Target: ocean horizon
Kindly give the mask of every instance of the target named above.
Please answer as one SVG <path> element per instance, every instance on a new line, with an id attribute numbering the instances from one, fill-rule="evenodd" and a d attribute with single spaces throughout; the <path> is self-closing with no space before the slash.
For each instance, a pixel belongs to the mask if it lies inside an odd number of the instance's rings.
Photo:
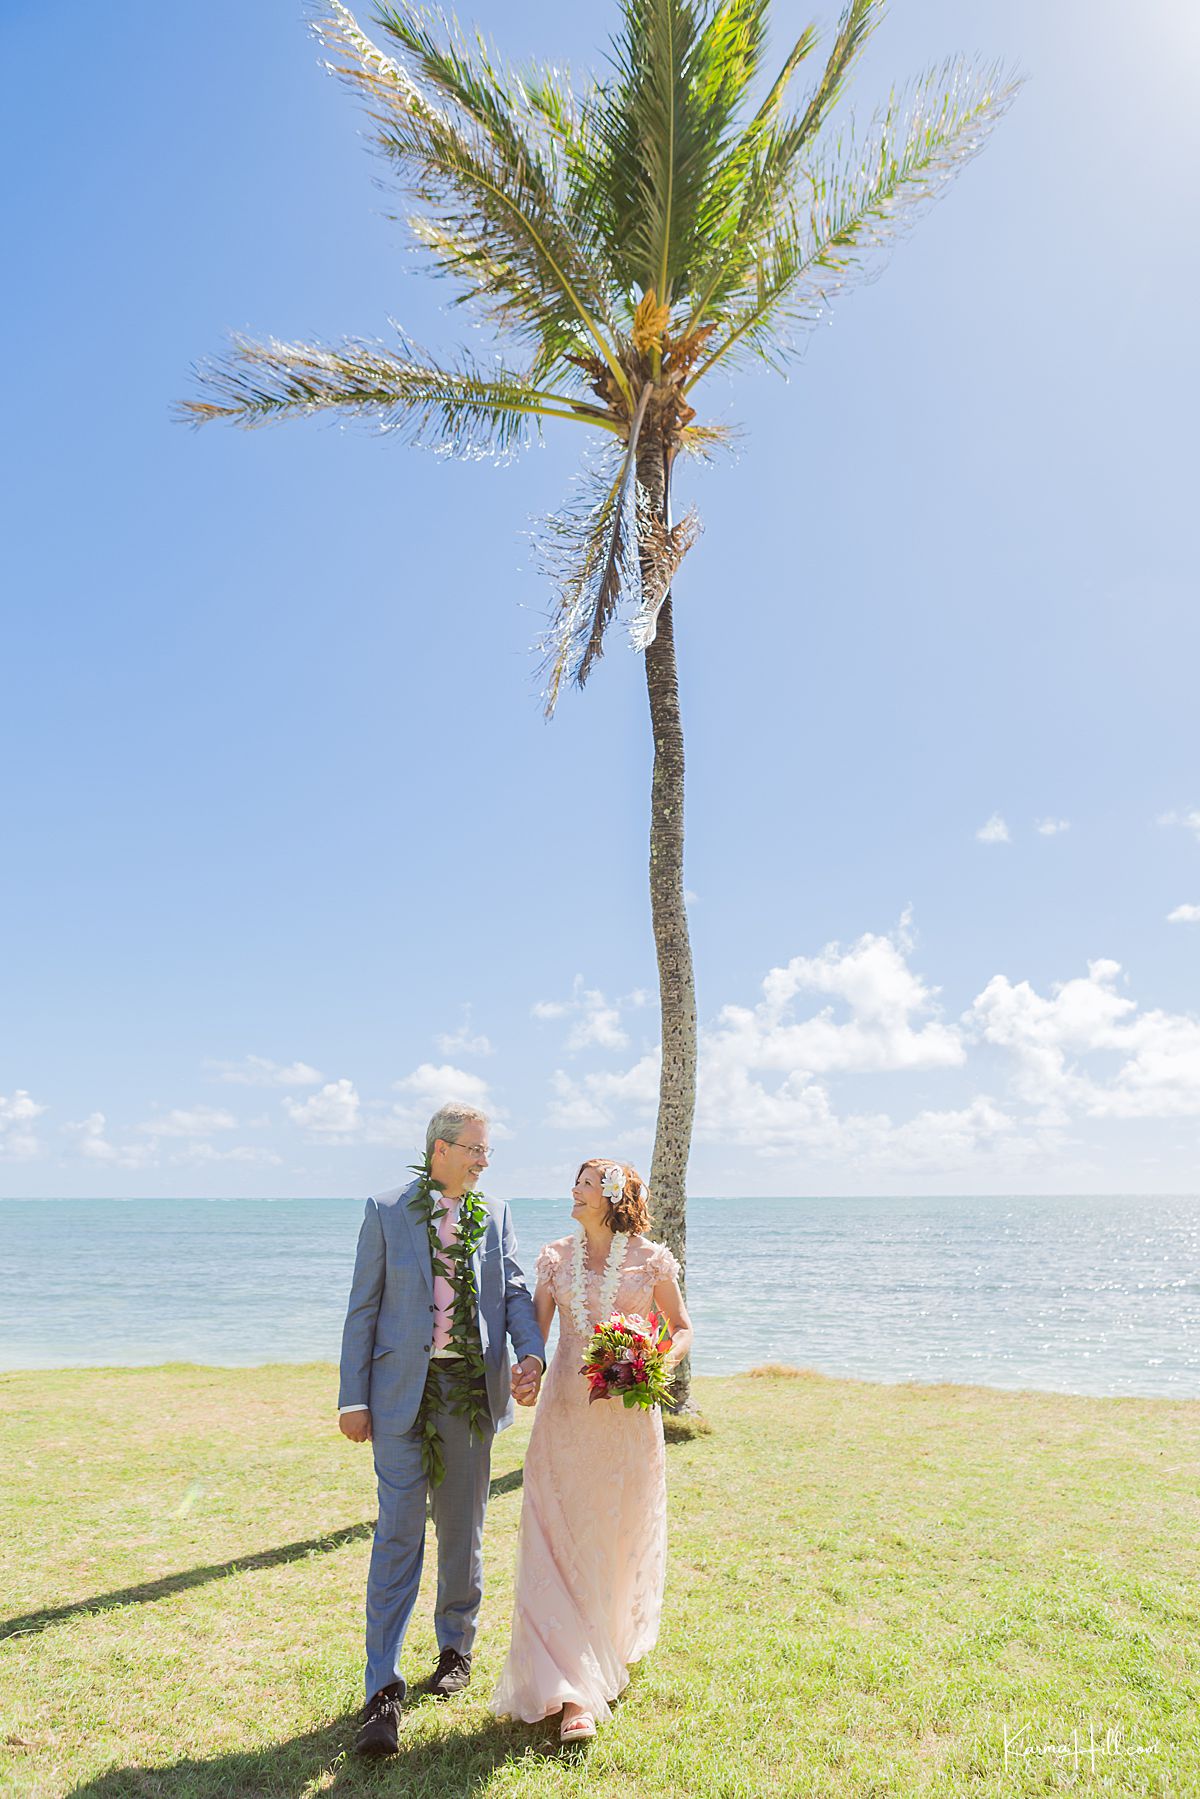
<path id="1" fill-rule="evenodd" d="M 694 1365 L 697 1374 L 732 1374 L 766 1362 L 782 1362 L 833 1375 L 884 1381 L 950 1382 L 1114 1396 L 1200 1398 L 1200 1196 L 1075 1195 L 1035 1197 L 691 1199 L 688 1218 L 688 1300 L 697 1332 Z M 336 1360 L 362 1199 L 0 1199 L 0 1370 L 187 1362 L 227 1366 Z M 573 1228 L 564 1199 L 512 1200 L 523 1264 L 531 1278 L 537 1247 Z"/>

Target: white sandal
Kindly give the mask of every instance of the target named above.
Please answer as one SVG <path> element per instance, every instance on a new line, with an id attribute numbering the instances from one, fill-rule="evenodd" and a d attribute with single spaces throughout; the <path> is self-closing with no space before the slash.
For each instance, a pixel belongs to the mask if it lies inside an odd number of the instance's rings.
<path id="1" fill-rule="evenodd" d="M 560 1741 L 566 1743 L 591 1739 L 596 1736 L 596 1726 L 593 1716 L 584 1709 L 568 1722 L 564 1722 L 560 1728 Z"/>

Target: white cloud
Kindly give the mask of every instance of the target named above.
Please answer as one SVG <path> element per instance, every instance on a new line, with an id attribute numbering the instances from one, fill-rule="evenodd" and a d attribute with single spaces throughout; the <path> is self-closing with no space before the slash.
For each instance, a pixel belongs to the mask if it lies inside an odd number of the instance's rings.
<path id="1" fill-rule="evenodd" d="M 961 1109 L 924 1110 L 906 1122 L 894 1127 L 876 1155 L 894 1165 L 931 1169 L 965 1166 L 982 1152 L 998 1148 L 1034 1153 L 1037 1144 L 1017 1145 L 1014 1140 L 1018 1126 L 987 1094 L 979 1094 Z"/>
<path id="2" fill-rule="evenodd" d="M 392 1084 L 400 1101 L 363 1100 L 353 1082 L 346 1077 L 329 1083 L 303 1101 L 288 1097 L 282 1102 L 288 1118 L 311 1136 L 329 1144 L 365 1143 L 410 1148 L 422 1138 L 429 1116 L 442 1103 L 455 1099 L 488 1110 L 498 1137 L 506 1134 L 503 1122 L 497 1122 L 497 1110 L 491 1105 L 488 1084 L 483 1078 L 448 1063 L 439 1065 L 427 1062 Z"/>
<path id="3" fill-rule="evenodd" d="M 1069 820 L 1047 817 L 1036 822 L 1036 831 L 1043 836 L 1051 836 L 1070 830 Z"/>
<path id="4" fill-rule="evenodd" d="M 584 988 L 582 976 L 575 976 L 571 998 L 565 1001 L 538 1001 L 532 1008 L 533 1016 L 543 1021 L 570 1017 L 574 1020 L 567 1041 L 567 1050 L 572 1053 L 591 1046 L 608 1049 L 621 1049 L 627 1047 L 629 1039 L 621 1020 L 622 1007 L 639 1008 L 646 1004 L 648 996 L 644 990 L 636 989 L 622 998 L 610 1002 L 600 990 Z"/>
<path id="5" fill-rule="evenodd" d="M 106 1165 L 129 1169 L 139 1169 L 155 1164 L 156 1144 L 148 1142 L 138 1142 L 122 1145 L 113 1144 L 106 1135 L 106 1117 L 102 1111 L 93 1111 L 85 1120 L 67 1124 L 66 1130 L 78 1138 L 80 1153 L 85 1159 Z"/>
<path id="6" fill-rule="evenodd" d="M 190 1109 L 174 1109 L 164 1115 L 141 1123 L 137 1128 L 141 1133 L 157 1138 L 166 1137 L 170 1138 L 183 1137 L 202 1138 L 217 1132 L 237 1128 L 237 1119 L 226 1110 L 201 1105 Z"/>
<path id="7" fill-rule="evenodd" d="M 258 1087 L 301 1087 L 318 1085 L 325 1079 L 318 1070 L 299 1060 L 289 1064 L 280 1064 L 270 1059 L 248 1054 L 240 1063 L 211 1061 L 205 1065 L 214 1071 L 214 1078 L 227 1083 Z"/>
<path id="8" fill-rule="evenodd" d="M 912 1169 L 957 1166 L 1016 1138 L 1015 1124 L 989 1096 L 980 1094 L 958 1109 L 927 1110 L 898 1125 L 883 1111 L 838 1113 L 821 1074 L 854 1074 L 960 1068 L 967 1057 L 962 1032 L 937 1018 L 937 991 L 909 967 L 911 913 L 907 911 L 891 935 L 865 934 L 846 948 L 830 942 L 817 957 L 798 956 L 764 977 L 761 1002 L 753 1008 L 726 1006 L 701 1034 L 696 1133 L 698 1140 L 743 1146 L 755 1156 L 769 1158 L 804 1153 L 863 1167 Z M 552 1076 L 548 1125 L 576 1132 L 644 1127 L 653 1119 L 658 1094 L 659 1056 L 657 1049 L 621 1072 L 600 1071 L 573 1077 L 560 1068 Z M 797 1016 L 800 999 L 811 994 L 828 996 L 834 1003 L 807 1017 Z"/>
<path id="9" fill-rule="evenodd" d="M 1110 959 L 1089 960 L 1088 976 L 1051 984 L 1049 997 L 1040 996 L 1027 980 L 1013 984 L 1004 976 L 993 977 L 966 1015 L 984 1040 L 1008 1051 L 1016 1062 L 1014 1085 L 1020 1095 L 1049 1119 L 1063 1118 L 1070 1112 L 1097 1118 L 1161 1118 L 1200 1115 L 1200 1018 L 1156 1009 L 1140 1013 L 1136 1001 L 1115 991 L 1120 965 Z M 1082 1067 L 1083 1058 L 1120 1058 L 1114 1073 Z"/>
<path id="10" fill-rule="evenodd" d="M 799 956 L 769 972 L 762 983 L 763 1000 L 753 1009 L 727 1005 L 701 1037 L 697 1135 L 711 1141 L 732 1141 L 768 1158 L 804 1153 L 866 1169 L 913 1169 L 959 1165 L 1012 1134 L 1012 1123 L 987 1095 L 978 1095 L 962 1108 L 924 1111 L 898 1125 L 886 1111 L 838 1111 L 823 1076 L 910 1072 L 961 1068 L 967 1055 L 961 1031 L 936 1016 L 938 991 L 912 970 L 911 909 L 906 909 L 895 932 L 885 935 L 866 933 L 846 949 L 833 941 L 816 957 Z M 838 1019 L 831 1005 L 807 1017 L 795 1017 L 798 999 L 804 994 L 828 994 L 849 1014 Z"/>
<path id="11" fill-rule="evenodd" d="M 488 1100 L 488 1084 L 485 1079 L 449 1064 L 438 1065 L 423 1063 L 411 1074 L 393 1083 L 395 1090 L 410 1096 L 413 1104 L 422 1107 L 429 1113 L 447 1101 L 457 1101 L 484 1109 Z"/>
<path id="12" fill-rule="evenodd" d="M 11 1097 L 0 1095 L 0 1159 L 28 1160 L 37 1156 L 40 1151 L 40 1143 L 32 1127 L 35 1119 L 48 1109 L 34 1100 L 26 1089 L 17 1089 Z"/>
<path id="13" fill-rule="evenodd" d="M 975 832 L 976 839 L 985 843 L 1007 843 L 1011 840 L 1008 826 L 1000 814 L 994 812 L 982 827 Z"/>
<path id="14" fill-rule="evenodd" d="M 767 972 L 755 1007 L 725 1006 L 700 1035 L 696 1141 L 743 1148 L 750 1157 L 774 1160 L 797 1155 L 867 1178 L 985 1171 L 993 1178 L 1019 1175 L 1062 1156 L 1068 1116 L 1144 1116 L 1200 1110 L 1200 1024 L 1161 1013 L 1143 1014 L 1115 988 L 1116 963 L 1095 963 L 1087 980 L 1061 985 L 1047 1002 L 997 976 L 959 1024 L 940 1019 L 937 989 L 913 968 L 909 911 L 889 935 L 867 933 L 845 947 L 831 942 L 816 956 L 799 956 Z M 547 1124 L 574 1133 L 647 1131 L 657 1102 L 659 1057 L 657 1049 L 621 1071 L 553 1072 Z M 834 1081 L 889 1075 L 966 1070 L 970 1047 L 985 1042 L 1019 1055 L 1016 1108 L 984 1090 L 941 1104 L 926 1103 L 911 1116 L 835 1099 Z M 1124 1053 L 1123 1065 L 1108 1085 L 1080 1076 L 1068 1066 L 1062 1044 L 1076 1039 L 1093 1047 L 1110 1042 Z M 826 995 L 832 1003 L 805 1014 L 804 1001 Z"/>
<path id="15" fill-rule="evenodd" d="M 437 1047 L 443 1054 L 450 1055 L 461 1054 L 475 1056 L 487 1056 L 493 1053 L 492 1045 L 485 1034 L 472 1032 L 470 1017 L 471 1009 L 468 1005 L 464 1010 L 463 1022 L 456 1031 L 439 1034 L 435 1039 Z"/>
<path id="16" fill-rule="evenodd" d="M 946 1171 L 968 1165 L 998 1148 L 1016 1150 L 1016 1123 L 986 1094 L 977 1095 L 962 1107 L 939 1110 L 927 1109 L 898 1124 L 886 1111 L 837 1112 L 826 1084 L 793 1071 L 771 1088 L 744 1069 L 727 1063 L 702 1067 L 696 1136 L 709 1141 L 742 1144 L 760 1158 L 777 1159 L 801 1153 L 859 1171 L 892 1172 Z"/>
<path id="17" fill-rule="evenodd" d="M 833 941 L 817 957 L 794 957 L 786 966 L 772 969 L 762 982 L 763 999 L 753 1010 L 733 1005 L 722 1008 L 716 1027 L 704 1034 L 704 1053 L 710 1063 L 795 1073 L 859 1072 L 960 1066 L 966 1058 L 960 1031 L 934 1017 L 915 1024 L 925 1014 L 937 1013 L 936 990 L 908 967 L 910 912 L 906 912 L 893 936 L 865 934 L 844 951 Z M 826 994 L 843 1003 L 850 1016 L 839 1021 L 832 1005 L 802 1020 L 794 1017 L 797 999 L 804 993 Z"/>
<path id="18" fill-rule="evenodd" d="M 795 1071 L 770 1085 L 729 1061 L 714 1063 L 701 1054 L 696 1141 L 743 1147 L 757 1159 L 774 1160 L 802 1153 L 818 1160 L 877 1171 L 946 1170 L 962 1166 L 1000 1146 L 1016 1145 L 1016 1125 L 988 1095 L 977 1096 L 960 1109 L 925 1110 L 899 1125 L 885 1112 L 836 1112 L 827 1085 Z M 547 1125 L 577 1133 L 604 1131 L 624 1134 L 651 1126 L 657 1097 L 658 1054 L 644 1058 L 622 1075 L 595 1074 L 574 1080 L 559 1069 L 552 1078 L 553 1099 L 546 1118 Z"/>
<path id="19" fill-rule="evenodd" d="M 281 1102 L 290 1121 L 313 1135 L 332 1140 L 348 1140 L 357 1135 L 362 1123 L 360 1097 L 352 1081 L 345 1077 L 327 1083 L 303 1102 L 287 1097 Z"/>
<path id="20" fill-rule="evenodd" d="M 1173 810 L 1159 815 L 1157 821 L 1160 825 L 1177 826 L 1188 829 L 1200 839 L 1200 809 L 1193 809 L 1186 812 L 1181 812 Z"/>
<path id="21" fill-rule="evenodd" d="M 1174 923 L 1191 923 L 1200 922 L 1200 905 L 1190 904 L 1181 904 L 1170 912 L 1167 916 L 1167 921 Z"/>
<path id="22" fill-rule="evenodd" d="M 366 1139 L 369 1143 L 411 1149 L 414 1144 L 423 1144 L 426 1125 L 433 1112 L 444 1103 L 458 1101 L 485 1111 L 489 1118 L 493 1138 L 499 1139 L 510 1135 L 503 1121 L 503 1113 L 492 1101 L 487 1080 L 451 1064 L 422 1063 L 411 1074 L 393 1082 L 393 1090 L 402 1096 L 398 1103 L 370 1102 L 366 1122 Z"/>
<path id="23" fill-rule="evenodd" d="M 652 1114 L 657 1103 L 660 1059 L 657 1051 L 644 1056 L 625 1072 L 594 1072 L 576 1079 L 557 1069 L 551 1077 L 552 1100 L 545 1122 L 554 1129 L 593 1130 L 615 1124 L 626 1126 L 630 1121 L 643 1122 Z"/>

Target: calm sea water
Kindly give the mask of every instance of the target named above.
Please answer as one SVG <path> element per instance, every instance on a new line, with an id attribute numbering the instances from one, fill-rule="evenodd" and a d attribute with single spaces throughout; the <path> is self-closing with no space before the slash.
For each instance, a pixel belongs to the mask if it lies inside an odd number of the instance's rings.
<path id="1" fill-rule="evenodd" d="M 774 1360 L 877 1381 L 949 1381 L 1094 1394 L 1200 1397 L 1200 1198 L 694 1200 L 689 1209 L 688 1299 L 697 1331 L 695 1366 L 699 1373 L 726 1373 Z M 332 1199 L 260 1201 L 0 1201 L 0 1369 L 190 1361 L 217 1364 L 336 1359 L 362 1202 Z M 563 1201 L 517 1201 L 513 1208 L 527 1270 L 540 1243 L 571 1229 Z"/>

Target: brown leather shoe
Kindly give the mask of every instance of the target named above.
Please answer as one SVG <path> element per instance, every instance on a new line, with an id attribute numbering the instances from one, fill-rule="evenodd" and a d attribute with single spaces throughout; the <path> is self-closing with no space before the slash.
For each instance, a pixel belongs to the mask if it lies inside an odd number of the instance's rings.
<path id="1" fill-rule="evenodd" d="M 462 1653 L 448 1646 L 440 1652 L 439 1661 L 427 1687 L 429 1691 L 439 1697 L 449 1697 L 461 1691 L 469 1684 L 471 1677 L 471 1655 Z"/>
<path id="2" fill-rule="evenodd" d="M 357 1754 L 370 1757 L 380 1757 L 397 1753 L 398 1747 L 398 1733 L 402 1720 L 401 1706 L 403 1689 L 399 1682 L 393 1682 L 380 1689 L 368 1702 L 363 1711 L 361 1725 L 355 1740 L 354 1749 Z"/>

